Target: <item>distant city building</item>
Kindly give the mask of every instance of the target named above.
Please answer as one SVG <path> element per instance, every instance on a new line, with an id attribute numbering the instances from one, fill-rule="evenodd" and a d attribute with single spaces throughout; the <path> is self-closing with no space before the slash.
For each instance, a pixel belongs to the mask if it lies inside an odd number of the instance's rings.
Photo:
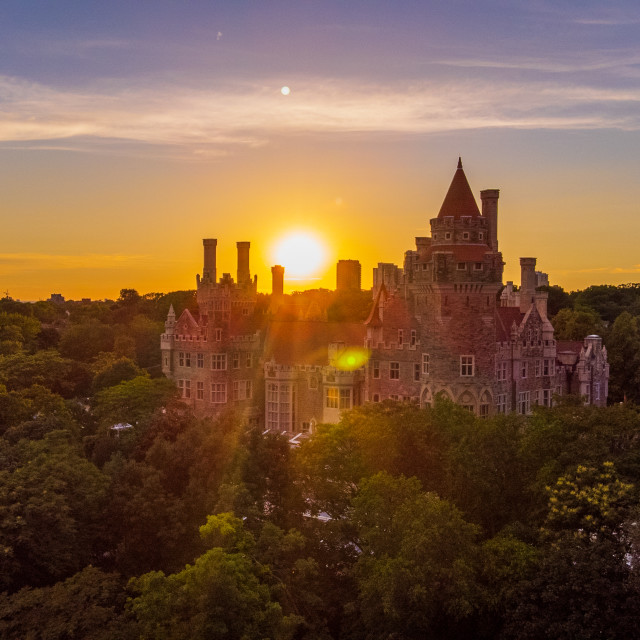
<path id="1" fill-rule="evenodd" d="M 63 295 L 58 293 L 52 293 L 50 296 L 49 301 L 54 303 L 57 304 L 61 304 L 65 302 L 65 299 Z"/>
<path id="2" fill-rule="evenodd" d="M 547 315 L 547 293 L 536 289 L 548 280 L 535 270 L 536 258 L 521 257 L 521 285 L 516 292 L 512 282 L 502 285 L 503 261 L 498 246 L 498 189 L 481 191 L 482 213 L 478 208 L 460 162 L 438 215 L 430 220 L 431 236 L 416 237 L 416 249 L 405 252 L 404 268 L 381 262 L 374 270 L 373 304 L 366 323 L 327 322 L 325 313 L 315 305 L 287 304 L 282 293 L 283 268 L 272 267 L 273 292 L 269 306 L 257 305 L 257 281 L 249 273 L 249 242 L 239 242 L 237 280 L 226 273 L 216 281 L 216 239 L 204 239 L 203 275 L 196 278 L 199 313 L 183 312 L 178 320 L 171 307 L 161 340 L 163 373 L 175 381 L 183 397 L 200 415 L 214 415 L 230 409 L 241 411 L 249 421 L 272 431 L 292 434 L 311 432 L 317 423 L 338 421 L 342 411 L 365 402 L 380 402 L 388 399 L 428 406 L 439 396 L 448 398 L 481 417 L 510 412 L 528 415 L 535 405 L 551 406 L 557 396 L 569 393 L 582 396 L 585 404 L 601 406 L 607 404 L 609 367 L 600 336 L 588 336 L 581 342 L 557 342 Z"/>
<path id="3" fill-rule="evenodd" d="M 336 290 L 341 291 L 361 291 L 361 263 L 357 260 L 339 260 L 337 264 L 336 273 Z"/>

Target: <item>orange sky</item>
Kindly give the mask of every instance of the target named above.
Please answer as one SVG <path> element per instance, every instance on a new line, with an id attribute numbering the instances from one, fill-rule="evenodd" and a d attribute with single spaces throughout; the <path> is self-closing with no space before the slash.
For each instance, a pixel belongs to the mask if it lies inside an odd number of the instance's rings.
<path id="1" fill-rule="evenodd" d="M 522 5 L 506 15 L 499 2 L 421 3 L 340 3 L 250 4 L 194 2 L 187 11 L 160 0 L 152 14 L 143 4 L 88 3 L 8 3 L 0 25 L 0 290 L 22 300 L 38 300 L 58 291 L 68 298 L 115 298 L 121 288 L 136 288 L 140 293 L 192 288 L 202 267 L 202 237 L 218 238 L 218 272 L 236 273 L 235 241 L 251 241 L 251 268 L 262 292 L 270 289 L 272 246 L 294 227 L 315 230 L 328 246 L 327 267 L 307 283 L 285 281 L 286 288 L 334 287 L 337 259 L 361 260 L 363 287 L 371 286 L 372 268 L 379 262 L 402 263 L 405 250 L 414 248 L 414 236 L 429 234 L 429 219 L 437 215 L 460 155 L 476 199 L 483 188 L 500 188 L 499 241 L 506 262 L 505 279 L 519 280 L 519 256 L 537 256 L 539 269 L 567 289 L 640 280 L 640 255 L 637 248 L 640 220 L 640 75 L 640 9 L 632 1 L 569 10 L 548 2 Z"/>

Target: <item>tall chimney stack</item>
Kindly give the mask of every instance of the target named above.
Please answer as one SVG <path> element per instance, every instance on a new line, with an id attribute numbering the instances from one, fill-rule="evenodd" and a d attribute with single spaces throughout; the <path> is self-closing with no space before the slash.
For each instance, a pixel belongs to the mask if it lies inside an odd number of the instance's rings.
<path id="1" fill-rule="evenodd" d="M 203 278 L 201 279 L 205 282 L 209 282 L 216 283 L 216 255 L 217 239 L 203 239 L 204 255 Z"/>
<path id="2" fill-rule="evenodd" d="M 536 267 L 536 258 L 526 257 L 520 257 L 521 273 L 520 304 L 520 310 L 522 313 L 526 313 L 530 307 L 535 296 L 536 284 L 535 265 Z"/>
<path id="3" fill-rule="evenodd" d="M 488 189 L 480 192 L 482 204 L 482 214 L 488 221 L 488 238 L 487 243 L 492 250 L 498 252 L 497 224 L 499 189 Z"/>
<path id="4" fill-rule="evenodd" d="M 282 296 L 283 294 L 284 271 L 285 271 L 284 267 L 280 265 L 275 265 L 271 267 L 272 277 L 272 295 L 277 296 Z"/>
<path id="5" fill-rule="evenodd" d="M 249 264 L 249 256 L 250 242 L 237 242 L 237 281 L 239 285 L 243 285 L 249 283 L 251 279 L 250 277 Z"/>

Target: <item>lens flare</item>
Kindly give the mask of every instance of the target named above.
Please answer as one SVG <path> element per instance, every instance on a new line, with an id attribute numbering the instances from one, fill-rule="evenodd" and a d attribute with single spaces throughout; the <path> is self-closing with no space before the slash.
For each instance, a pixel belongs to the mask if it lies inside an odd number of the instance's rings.
<path id="1" fill-rule="evenodd" d="M 330 363 L 336 368 L 345 371 L 354 371 L 364 366 L 368 361 L 370 357 L 370 353 L 367 349 L 359 347 L 349 347 L 337 355 L 337 357 Z"/>

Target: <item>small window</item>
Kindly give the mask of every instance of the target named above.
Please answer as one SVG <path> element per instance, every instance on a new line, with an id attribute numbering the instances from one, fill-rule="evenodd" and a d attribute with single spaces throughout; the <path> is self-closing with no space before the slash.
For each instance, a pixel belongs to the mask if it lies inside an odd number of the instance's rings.
<path id="1" fill-rule="evenodd" d="M 197 368 L 203 368 L 204 366 L 204 354 L 200 353 L 198 353 L 197 356 Z"/>
<path id="2" fill-rule="evenodd" d="M 216 328 L 214 331 L 215 340 L 217 341 L 221 341 L 222 339 L 222 329 L 220 328 Z"/>
<path id="3" fill-rule="evenodd" d="M 421 368 L 419 363 L 414 363 L 414 381 L 418 381 L 420 380 Z"/>
<path id="4" fill-rule="evenodd" d="M 373 394 L 373 400 L 371 400 L 375 403 L 378 403 L 380 401 L 379 394 Z"/>
<path id="5" fill-rule="evenodd" d="M 184 367 L 185 365 L 185 356 L 184 352 L 179 352 L 179 365 L 180 367 Z"/>
<path id="6" fill-rule="evenodd" d="M 479 414 L 480 418 L 488 418 L 489 414 L 489 404 L 485 403 L 481 403 L 479 409 Z"/>
<path id="7" fill-rule="evenodd" d="M 411 330 L 410 339 L 410 346 L 415 346 L 417 341 L 417 334 L 416 330 Z"/>
<path id="8" fill-rule="evenodd" d="M 372 363 L 372 376 L 375 380 L 380 378 L 380 364 L 378 360 L 373 360 Z"/>
<path id="9" fill-rule="evenodd" d="M 463 232 L 462 236 L 463 238 L 463 240 L 469 240 L 470 234 L 469 236 L 469 232 Z"/>
<path id="10" fill-rule="evenodd" d="M 226 403 L 226 383 L 211 383 L 211 403 Z"/>
<path id="11" fill-rule="evenodd" d="M 185 380 L 184 383 L 184 390 L 183 397 L 187 399 L 191 397 L 191 381 L 189 380 Z"/>
<path id="12" fill-rule="evenodd" d="M 481 262 L 478 262 L 474 263 L 474 270 L 477 271 L 482 271 L 483 269 L 483 265 Z"/>
<path id="13" fill-rule="evenodd" d="M 506 413 L 507 407 L 506 401 L 507 395 L 505 394 L 499 394 L 497 397 L 496 408 L 497 412 L 502 414 Z"/>
<path id="14" fill-rule="evenodd" d="M 445 240 L 450 240 L 451 238 L 451 232 L 446 232 L 445 235 Z"/>
<path id="15" fill-rule="evenodd" d="M 247 368 L 251 368 L 253 363 L 252 358 L 252 353 L 247 353 L 246 356 L 246 366 Z"/>
<path id="16" fill-rule="evenodd" d="M 525 380 L 528 376 L 528 362 L 526 361 L 522 361 L 521 364 L 521 377 Z"/>
<path id="17" fill-rule="evenodd" d="M 519 392 L 518 407 L 518 413 L 523 414 L 521 415 L 526 415 L 530 413 L 530 391 Z"/>
<path id="18" fill-rule="evenodd" d="M 460 263 L 457 263 L 457 269 L 458 271 L 462 271 L 466 270 L 466 263 L 462 262 L 458 262 Z"/>
<path id="19" fill-rule="evenodd" d="M 483 232 L 479 232 L 478 236 L 479 240 L 483 240 L 484 239 L 484 235 Z"/>
<path id="20" fill-rule="evenodd" d="M 200 381 L 197 382 L 196 393 L 196 398 L 199 400 L 204 400 L 204 382 Z"/>
<path id="21" fill-rule="evenodd" d="M 402 329 L 398 329 L 398 336 L 397 343 L 400 348 L 403 344 L 403 331 Z"/>
<path id="22" fill-rule="evenodd" d="M 237 353 L 233 353 L 233 369 L 238 369 L 240 365 L 239 366 L 239 362 L 240 358 L 239 353 L 235 352 Z"/>
<path id="23" fill-rule="evenodd" d="M 427 353 L 423 353 L 422 356 L 422 373 L 425 375 L 429 375 L 430 371 L 430 355 Z"/>
<path id="24" fill-rule="evenodd" d="M 396 379 L 396 380 L 400 378 L 400 363 L 398 362 L 390 362 L 389 377 L 391 379 Z"/>
<path id="25" fill-rule="evenodd" d="M 470 377 L 474 376 L 474 355 L 464 355 L 460 357 L 460 375 L 463 377 Z"/>
<path id="26" fill-rule="evenodd" d="M 211 367 L 214 370 L 226 370 L 227 366 L 226 365 L 226 354 L 212 354 Z"/>

